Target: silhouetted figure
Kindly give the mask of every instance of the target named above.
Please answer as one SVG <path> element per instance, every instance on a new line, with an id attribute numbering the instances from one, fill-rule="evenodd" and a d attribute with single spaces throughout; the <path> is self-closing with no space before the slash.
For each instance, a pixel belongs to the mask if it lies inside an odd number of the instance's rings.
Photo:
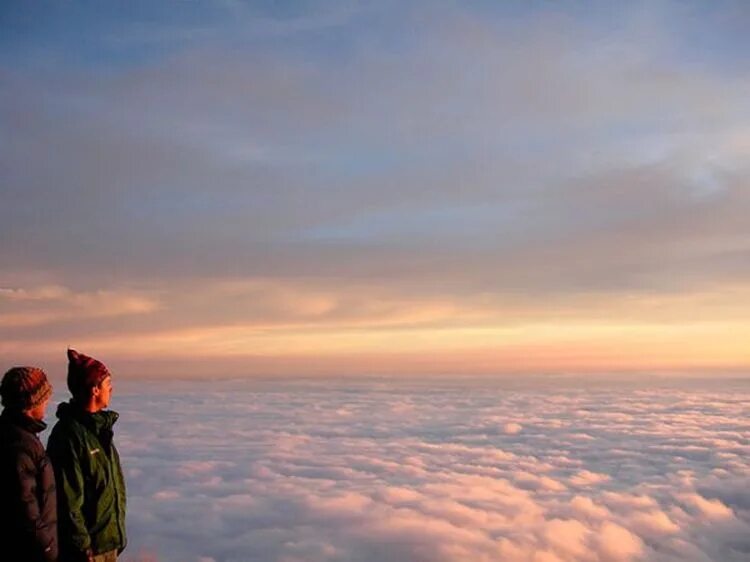
<path id="1" fill-rule="evenodd" d="M 102 362 L 69 349 L 68 354 L 69 361 L 67 383 L 73 399 L 59 405 L 57 412 L 58 421 L 51 432 L 47 450 L 53 465 L 57 483 L 58 513 L 61 557 L 64 562 L 113 562 L 126 546 L 125 516 L 126 504 L 125 484 L 118 453 L 113 442 L 113 426 L 119 414 L 107 410 L 112 392 L 111 374 Z"/>
<path id="2" fill-rule="evenodd" d="M 47 428 L 43 420 L 52 389 L 43 370 L 33 367 L 15 367 L 6 372 L 0 384 L 0 394 L 4 408 L 0 417 L 0 559 L 4 562 L 56 562 L 58 558 L 58 544 L 55 482 L 52 467 L 37 434 Z"/>

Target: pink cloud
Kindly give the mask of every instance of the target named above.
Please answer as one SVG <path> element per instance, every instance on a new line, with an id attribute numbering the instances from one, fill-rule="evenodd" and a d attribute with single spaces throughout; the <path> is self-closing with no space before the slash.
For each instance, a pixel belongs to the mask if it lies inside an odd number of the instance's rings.
<path id="1" fill-rule="evenodd" d="M 686 506 L 700 516 L 710 520 L 724 520 L 734 518 L 734 512 L 718 499 L 707 499 L 697 493 L 678 494 L 677 499 Z"/>
<path id="2" fill-rule="evenodd" d="M 610 477 L 608 475 L 587 470 L 582 470 L 568 479 L 572 485 L 579 487 L 591 487 L 609 481 Z"/>
<path id="3" fill-rule="evenodd" d="M 639 537 L 618 524 L 610 522 L 605 522 L 593 540 L 602 562 L 624 562 L 633 560 L 640 556 L 645 548 L 643 542 Z"/>

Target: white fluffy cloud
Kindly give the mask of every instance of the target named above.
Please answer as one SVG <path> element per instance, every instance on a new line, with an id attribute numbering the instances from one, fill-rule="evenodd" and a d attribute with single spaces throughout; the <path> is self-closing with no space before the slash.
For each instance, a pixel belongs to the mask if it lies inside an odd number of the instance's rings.
<path id="1" fill-rule="evenodd" d="M 652 562 L 745 561 L 750 554 L 750 506 L 746 490 L 750 481 L 747 405 L 750 394 L 748 383 L 720 392 L 671 384 L 664 388 L 638 389 L 624 385 L 587 390 L 551 382 L 540 385 L 498 384 L 487 381 L 338 380 L 173 382 L 119 381 L 115 406 L 122 414 L 117 437 L 125 465 L 129 488 L 130 557 L 150 552 L 162 562 L 234 561 L 461 562 L 467 561 L 546 562 Z"/>

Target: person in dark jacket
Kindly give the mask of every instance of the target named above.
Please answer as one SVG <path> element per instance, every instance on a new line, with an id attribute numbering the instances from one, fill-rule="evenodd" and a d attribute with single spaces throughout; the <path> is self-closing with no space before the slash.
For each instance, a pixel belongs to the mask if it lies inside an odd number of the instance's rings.
<path id="1" fill-rule="evenodd" d="M 47 428 L 43 420 L 52 389 L 43 370 L 33 367 L 14 367 L 5 373 L 0 384 L 0 394 L 4 408 L 0 417 L 0 560 L 7 562 L 56 562 L 58 558 L 58 544 L 55 481 L 52 468 L 37 434 Z"/>
<path id="2" fill-rule="evenodd" d="M 126 495 L 124 479 L 119 457 L 113 441 L 113 426 L 119 417 L 116 412 L 107 410 L 112 392 L 111 374 L 103 363 L 69 348 L 68 353 L 69 361 L 67 383 L 72 396 L 71 401 L 60 404 L 57 411 L 58 420 L 49 436 L 47 452 L 53 464 L 57 485 L 59 531 L 61 558 L 64 562 L 114 562 L 127 544 L 125 525 Z"/>

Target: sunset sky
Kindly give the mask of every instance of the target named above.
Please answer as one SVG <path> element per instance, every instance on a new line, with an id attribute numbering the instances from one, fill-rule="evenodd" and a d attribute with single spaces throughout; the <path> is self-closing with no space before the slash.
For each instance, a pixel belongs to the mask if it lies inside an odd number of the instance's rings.
<path id="1" fill-rule="evenodd" d="M 49 2 L 5 0 L 0 7 L 0 358 L 3 365 L 40 364 L 62 374 L 67 345 L 99 358 L 120 371 L 136 375 L 466 374 L 750 371 L 750 4 L 744 2 L 320 1 Z"/>

